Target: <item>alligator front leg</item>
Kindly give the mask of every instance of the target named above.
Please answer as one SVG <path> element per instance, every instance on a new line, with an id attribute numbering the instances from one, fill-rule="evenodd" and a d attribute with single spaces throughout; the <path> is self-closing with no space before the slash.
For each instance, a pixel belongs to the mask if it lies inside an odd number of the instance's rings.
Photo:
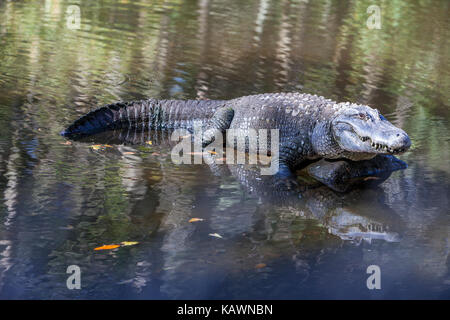
<path id="1" fill-rule="evenodd" d="M 278 161 L 278 172 L 274 176 L 274 180 L 272 180 L 276 182 L 276 185 L 286 187 L 289 189 L 295 188 L 299 186 L 295 169 L 299 164 L 303 162 L 303 157 L 301 151 L 296 144 L 292 141 L 283 141 L 278 151 L 278 157 L 274 157 L 272 154 L 272 161 Z"/>
<path id="2" fill-rule="evenodd" d="M 298 183 L 296 174 L 293 171 L 288 164 L 283 161 L 280 161 L 279 164 L 278 168 L 278 172 L 273 176 L 274 187 L 283 189 L 284 190 L 291 190 L 299 187 L 299 183 Z"/>
<path id="3" fill-rule="evenodd" d="M 278 150 L 278 155 L 272 154 L 272 160 L 271 167 L 274 167 L 278 169 L 273 176 L 273 181 L 275 187 L 287 190 L 295 189 L 299 186 L 295 172 L 293 169 L 294 158 L 295 156 L 290 147 L 285 144 Z"/>

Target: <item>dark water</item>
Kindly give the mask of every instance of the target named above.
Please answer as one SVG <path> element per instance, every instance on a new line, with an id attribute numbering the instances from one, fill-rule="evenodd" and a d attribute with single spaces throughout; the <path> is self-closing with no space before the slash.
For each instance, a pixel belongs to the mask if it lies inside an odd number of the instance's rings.
<path id="1" fill-rule="evenodd" d="M 133 298 L 144 299 L 167 298 L 450 298 L 449 253 L 450 126 L 449 7 L 449 1 L 381 1 L 381 29 L 367 28 L 368 8 L 375 1 L 235 1 L 62 1 L 41 1 L 0 1 L 0 298 Z M 243 181 L 241 172 L 216 172 L 206 165 L 176 166 L 170 161 L 169 149 L 157 136 L 152 145 L 115 145 L 95 150 L 90 143 L 75 142 L 69 145 L 57 134 L 71 121 L 100 104 L 148 97 L 227 99 L 249 94 L 278 91 L 306 91 L 338 100 L 365 103 L 377 108 L 391 121 L 408 132 L 414 144 L 409 152 L 399 157 L 410 165 L 406 170 L 396 172 L 378 188 L 356 190 L 347 194 L 337 194 L 323 187 L 313 188 L 296 197 L 272 194 L 270 189 L 251 188 L 259 181 Z M 81 290 L 66 289 L 67 266 L 78 265 L 81 269 Z M 367 290 L 367 266 L 378 265 L 381 270 L 381 290 Z M 82 20 L 78 31 L 67 28 L 67 8 L 75 2 L 79 5 Z M 139 244 L 110 251 L 93 251 L 96 246 L 137 240 Z M 194 223 L 187 222 L 193 217 L 205 219 Z M 223 239 L 208 235 L 218 233 Z"/>

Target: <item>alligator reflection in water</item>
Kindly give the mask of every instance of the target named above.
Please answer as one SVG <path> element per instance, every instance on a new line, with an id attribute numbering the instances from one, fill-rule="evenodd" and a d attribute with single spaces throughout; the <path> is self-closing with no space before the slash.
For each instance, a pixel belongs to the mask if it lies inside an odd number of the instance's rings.
<path id="1" fill-rule="evenodd" d="M 209 165 L 213 175 L 224 176 L 233 176 L 243 188 L 245 193 L 258 199 L 260 205 L 265 203 L 291 212 L 296 216 L 308 219 L 316 219 L 331 233 L 345 240 L 360 240 L 382 239 L 386 241 L 398 241 L 399 234 L 391 230 L 396 215 L 388 206 L 380 204 L 379 200 L 382 195 L 376 186 L 386 180 L 392 172 L 407 167 L 403 162 L 391 156 L 379 156 L 371 160 L 355 162 L 347 161 L 334 161 L 320 160 L 300 170 L 301 184 L 293 187 L 278 183 L 278 176 L 262 176 L 257 166 L 245 165 L 219 165 L 214 163 Z M 84 139 L 84 141 L 107 144 L 132 145 L 144 145 L 149 141 L 164 148 L 169 148 L 175 144 L 170 138 L 170 132 L 150 131 L 139 131 L 134 129 L 104 132 Z M 345 193 L 338 193 L 317 182 L 318 180 L 335 190 L 343 191 L 352 190 Z M 242 233 L 252 229 L 251 224 L 244 228 L 238 228 Z M 207 154 L 210 160 L 214 160 L 214 156 Z M 373 188 L 354 188 L 357 186 Z"/>
<path id="2" fill-rule="evenodd" d="M 153 255 L 148 256 L 145 249 L 132 258 L 136 263 L 135 277 L 126 283 L 136 290 L 152 291 L 148 282 L 161 272 L 161 293 L 172 298 L 184 298 L 187 293 L 196 292 L 191 298 L 201 297 L 206 294 L 193 279 L 208 272 L 215 272 L 214 277 L 220 277 L 220 269 L 234 277 L 240 277 L 242 272 L 248 272 L 261 262 L 268 264 L 288 257 L 304 282 L 324 257 L 332 257 L 344 246 L 377 240 L 387 242 L 399 241 L 403 222 L 396 212 L 385 204 L 383 191 L 375 186 L 368 188 L 356 188 L 344 193 L 336 192 L 301 173 L 301 185 L 297 188 L 283 188 L 284 184 L 278 185 L 274 176 L 261 176 L 259 167 L 247 165 L 203 165 L 180 165 L 177 170 L 170 161 L 159 161 L 158 170 L 161 175 L 157 180 L 150 174 L 135 176 L 133 182 L 141 185 L 129 215 L 134 223 L 147 221 L 147 226 L 141 225 L 146 234 L 152 234 L 151 244 L 158 246 L 163 256 L 159 262 Z M 147 131 L 141 132 L 130 130 L 105 132 L 85 139 L 85 141 L 112 145 L 119 144 L 118 150 L 124 153 L 124 158 L 135 157 L 139 152 L 139 148 L 150 140 L 154 151 L 167 155 L 175 142 L 171 142 L 169 132 Z M 157 210 L 149 225 L 149 220 L 140 215 L 153 210 L 142 210 L 144 206 L 158 206 Z M 224 238 L 220 241 L 206 241 L 209 233 L 218 233 Z M 194 225 L 187 222 L 191 217 L 207 217 L 203 223 Z M 379 183 L 390 175 L 383 172 L 379 180 L 368 179 L 368 183 Z M 138 170 L 139 162 L 130 162 L 128 170 Z M 200 188 L 200 198 L 189 190 Z M 147 187 L 146 195 L 141 198 L 143 185 Z M 205 177 L 201 170 L 209 172 Z M 207 266 L 214 266 L 213 271 Z"/>

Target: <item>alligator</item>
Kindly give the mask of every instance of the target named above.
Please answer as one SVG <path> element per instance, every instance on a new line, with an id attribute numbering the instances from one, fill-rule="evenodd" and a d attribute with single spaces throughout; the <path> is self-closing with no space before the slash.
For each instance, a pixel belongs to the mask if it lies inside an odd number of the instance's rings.
<path id="1" fill-rule="evenodd" d="M 392 155 L 404 153 L 411 145 L 411 141 L 406 132 L 390 123 L 379 111 L 368 106 L 348 102 L 340 103 L 320 96 L 303 93 L 271 93 L 246 96 L 230 100 L 163 100 L 151 99 L 127 102 L 120 102 L 104 106 L 88 113 L 77 120 L 60 134 L 70 138 L 75 138 L 113 129 L 124 128 L 166 130 L 184 128 L 192 132 L 196 123 L 200 122 L 203 129 L 203 148 L 212 143 L 218 132 L 224 133 L 228 129 L 241 129 L 244 135 L 251 129 L 279 129 L 279 175 L 286 177 L 294 177 L 293 170 L 308 161 L 315 161 L 321 159 L 347 159 L 353 161 L 369 160 L 378 155 Z"/>

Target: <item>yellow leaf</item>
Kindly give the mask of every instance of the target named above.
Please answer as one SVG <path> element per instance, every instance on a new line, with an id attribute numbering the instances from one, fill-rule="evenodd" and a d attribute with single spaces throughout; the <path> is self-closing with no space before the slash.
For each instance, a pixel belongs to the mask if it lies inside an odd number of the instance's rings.
<path id="1" fill-rule="evenodd" d="M 260 263 L 256 265 L 255 266 L 256 269 L 260 269 L 266 267 L 266 264 L 262 263 Z"/>
<path id="2" fill-rule="evenodd" d="M 106 145 L 98 144 L 96 145 L 92 145 L 91 147 L 93 150 L 97 150 L 102 149 L 108 147 L 108 148 L 112 148 L 112 146 L 110 145 L 104 144 Z"/>
<path id="3" fill-rule="evenodd" d="M 208 150 L 208 153 L 215 155 L 217 155 L 217 152 L 210 150 Z"/>
<path id="4" fill-rule="evenodd" d="M 214 237 L 219 238 L 223 238 L 220 234 L 216 233 L 212 233 L 214 234 L 210 234 L 208 235 Z"/>
<path id="5" fill-rule="evenodd" d="M 115 244 L 111 245 L 104 245 L 100 247 L 95 248 L 94 250 L 109 250 L 114 249 L 120 247 L 120 245 L 116 245 Z"/>
<path id="6" fill-rule="evenodd" d="M 146 144 L 152 145 L 152 141 L 147 141 Z"/>
<path id="7" fill-rule="evenodd" d="M 189 223 L 201 221 L 205 220 L 204 219 L 198 218 L 191 218 L 189 221 Z"/>
<path id="8" fill-rule="evenodd" d="M 124 246 L 130 246 L 138 244 L 140 242 L 138 242 L 125 241 L 120 243 Z"/>

